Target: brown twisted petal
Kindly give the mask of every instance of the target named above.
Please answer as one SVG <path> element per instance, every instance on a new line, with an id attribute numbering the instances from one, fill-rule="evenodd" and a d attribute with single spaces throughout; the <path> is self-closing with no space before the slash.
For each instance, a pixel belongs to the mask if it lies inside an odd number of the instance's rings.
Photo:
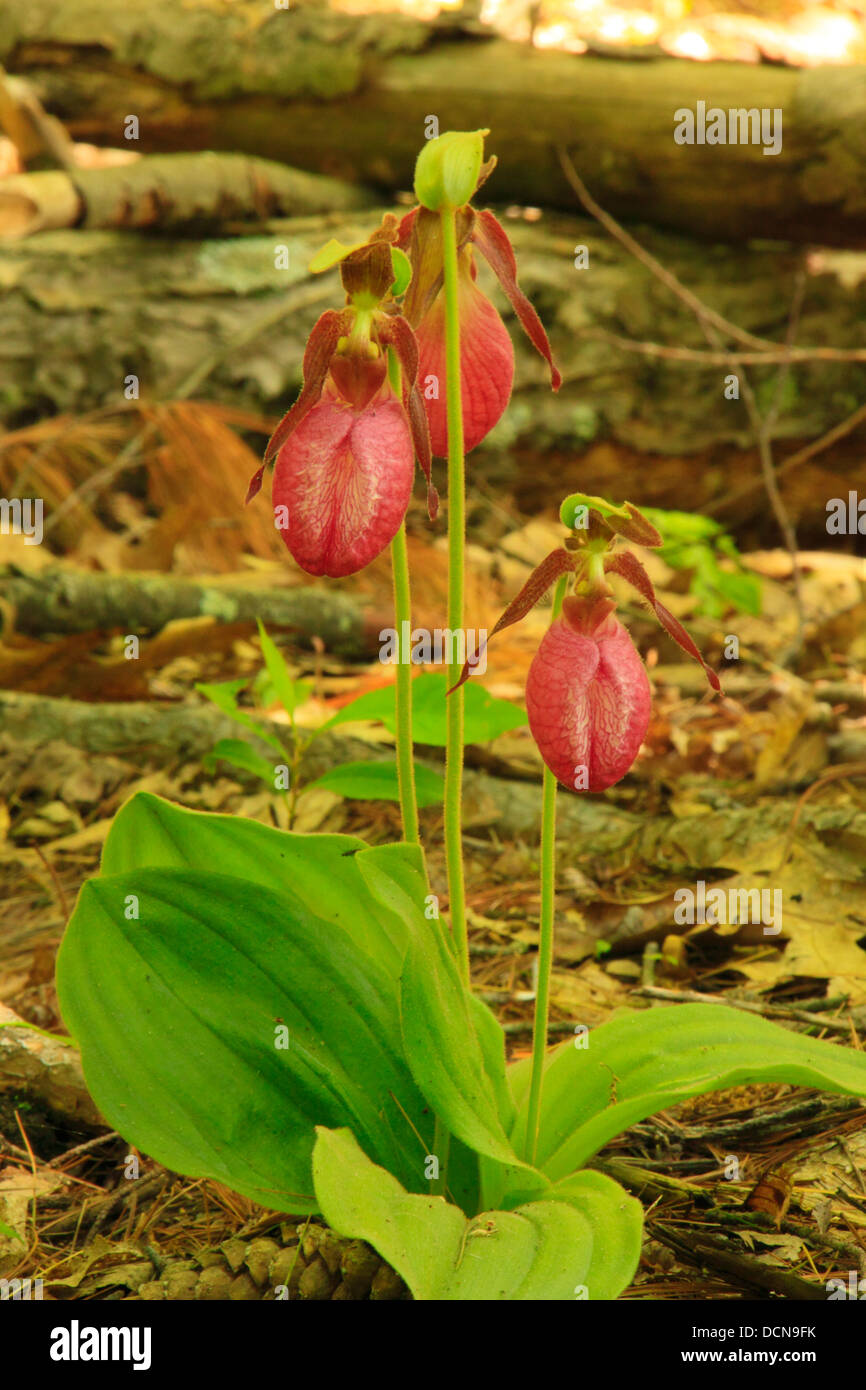
<path id="1" fill-rule="evenodd" d="M 634 587 L 652 608 L 663 627 L 684 651 L 701 665 L 712 688 L 720 693 L 721 687 L 718 676 L 705 661 L 696 645 L 684 627 L 656 597 L 652 583 L 644 568 L 634 555 L 627 550 L 604 557 L 604 572 L 618 574 Z"/>
<path id="2" fill-rule="evenodd" d="M 626 502 L 624 505 L 629 514 L 628 520 L 608 514 L 604 519 L 607 526 L 617 534 L 634 543 L 649 548 L 660 547 L 663 543 L 663 538 L 656 528 L 633 504 Z"/>
<path id="3" fill-rule="evenodd" d="M 575 570 L 575 556 L 563 548 L 558 548 L 552 552 L 537 566 L 520 591 L 504 611 L 489 634 L 488 641 L 498 632 L 522 619 L 543 596 L 557 579 Z M 477 665 L 488 642 L 484 642 L 471 660 L 467 659 L 457 683 L 447 693 L 451 693 L 465 683 L 472 668 Z"/>
<path id="4" fill-rule="evenodd" d="M 305 350 L 303 364 L 303 386 L 295 403 L 281 420 L 268 443 L 264 456 L 264 464 L 270 463 L 289 436 L 320 397 L 339 339 L 350 331 L 355 317 L 353 309 L 347 308 L 341 311 L 329 310 L 324 312 L 317 321 L 310 333 Z"/>
<path id="5" fill-rule="evenodd" d="M 432 521 L 438 514 L 438 494 L 431 477 L 432 461 L 428 421 L 417 385 L 418 363 L 418 349 L 414 334 L 407 321 L 401 316 L 383 316 L 377 318 L 376 331 L 380 341 L 393 348 L 401 367 L 401 384 L 403 405 L 409 421 L 415 452 L 427 483 L 428 513 Z"/>
<path id="6" fill-rule="evenodd" d="M 547 335 L 537 313 L 526 296 L 520 289 L 517 282 L 517 267 L 513 249 L 504 229 L 491 212 L 484 210 L 476 215 L 471 240 L 492 268 L 517 315 L 521 325 L 535 348 L 550 366 L 552 389 L 558 392 L 562 378 L 552 359 L 552 354 Z"/>

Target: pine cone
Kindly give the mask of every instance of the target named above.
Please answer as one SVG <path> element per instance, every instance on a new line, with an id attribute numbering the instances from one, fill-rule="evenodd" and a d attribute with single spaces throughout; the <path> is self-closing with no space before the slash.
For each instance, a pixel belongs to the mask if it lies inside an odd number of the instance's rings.
<path id="1" fill-rule="evenodd" d="M 261 1236 L 248 1242 L 237 1236 L 222 1243 L 216 1250 L 203 1250 L 192 1258 L 167 1260 L 159 1278 L 140 1281 L 127 1277 L 127 1287 L 138 1286 L 126 1298 L 145 1300 L 270 1300 L 285 1299 L 358 1301 L 367 1299 L 380 1301 L 410 1298 L 405 1282 L 363 1241 L 341 1239 L 324 1226 L 308 1224 L 300 1226 L 282 1225 L 279 1239 Z M 151 1266 L 134 1266 L 143 1273 L 152 1271 Z M 105 1275 L 99 1280 L 104 1289 Z"/>

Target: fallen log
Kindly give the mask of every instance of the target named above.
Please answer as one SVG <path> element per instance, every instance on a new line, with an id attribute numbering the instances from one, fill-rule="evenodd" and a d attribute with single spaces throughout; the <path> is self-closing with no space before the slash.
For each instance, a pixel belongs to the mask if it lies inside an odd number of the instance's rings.
<path id="1" fill-rule="evenodd" d="M 59 412 L 75 412 L 120 402 L 131 363 L 148 398 L 169 399 L 194 379 L 197 398 L 280 415 L 298 391 L 305 338 L 319 313 L 342 299 L 335 275 L 309 276 L 305 267 L 324 241 L 334 235 L 351 244 L 366 237 L 381 215 L 373 209 L 368 216 L 340 215 L 267 223 L 263 235 L 226 240 L 150 238 L 133 232 L 51 231 L 4 246 L 4 294 L 0 302 L 0 339 L 17 347 L 3 362 L 7 425 L 44 416 L 46 400 Z M 515 397 L 503 420 L 471 462 L 495 488 L 511 488 L 525 511 L 556 505 L 566 492 L 579 489 L 657 506 L 681 506 L 684 473 L 689 477 L 689 504 L 698 511 L 714 505 L 721 520 L 765 522 L 764 492 L 746 490 L 725 510 L 732 471 L 741 482 L 761 473 L 744 402 L 725 396 L 730 367 L 651 359 L 624 353 L 604 333 L 700 348 L 707 346 L 695 319 L 650 273 L 589 221 L 553 214 L 534 222 L 505 218 L 521 266 L 521 283 L 535 301 L 550 333 L 565 384 L 557 397 L 550 393 L 543 368 L 484 268 L 479 274 L 512 327 L 517 358 Z M 863 348 L 866 283 L 846 283 L 793 250 L 707 246 L 653 231 L 640 232 L 649 250 L 714 309 L 748 331 L 783 343 L 798 273 L 807 277 L 797 342 Z M 866 398 L 866 363 L 814 361 L 794 365 L 774 435 L 776 441 L 814 440 Z M 860 449 L 852 438 L 783 475 L 785 503 L 826 544 L 826 497 L 848 495 L 848 471 L 860 465 Z M 771 395 L 777 367 L 749 369 L 757 389 Z M 18 466 L 6 473 L 0 447 L 0 486 L 13 487 Z M 587 270 L 575 268 L 575 247 L 586 247 Z"/>
<path id="2" fill-rule="evenodd" d="M 120 165 L 94 169 L 52 170 L 14 176 L 0 182 L 0 239 L 33 235 L 39 231 L 69 227 L 172 230 L 195 227 L 199 232 L 259 223 L 270 217 L 299 217 L 316 213 L 356 211 L 374 202 L 371 194 L 356 185 L 245 155 L 207 153 L 152 155 Z"/>
<path id="3" fill-rule="evenodd" d="M 258 618 L 271 629 L 288 631 L 299 645 L 308 647 L 319 637 L 329 651 L 344 658 L 372 658 L 380 651 L 379 630 L 390 620 L 387 614 L 377 615 L 347 595 L 329 589 L 306 586 L 278 588 L 240 584 L 238 576 L 198 583 L 170 576 L 86 571 L 60 566 L 30 574 L 13 571 L 0 572 L 0 601 L 10 606 L 14 630 L 32 636 L 63 635 L 101 630 L 116 630 L 144 635 L 158 632 L 170 621 L 208 616 L 221 623 L 255 623 Z"/>
<path id="4" fill-rule="evenodd" d="M 100 1126 L 102 1119 L 85 1085 L 78 1051 L 74 1046 L 32 1028 L 10 1009 L 0 1003 L 0 1103 L 21 1094 L 44 1107 L 53 1115 L 69 1123 L 86 1127 Z"/>
<path id="5" fill-rule="evenodd" d="M 414 162 L 430 114 L 437 115 L 443 129 L 491 127 L 490 150 L 504 157 L 496 175 L 496 197 L 570 209 L 577 205 L 557 160 L 556 146 L 565 146 L 590 188 L 613 213 L 704 236 L 741 241 L 759 237 L 846 246 L 866 245 L 866 143 L 866 67 L 807 69 L 661 58 L 636 61 L 529 48 L 486 35 L 452 15 L 433 26 L 399 14 L 350 15 L 294 0 L 289 9 L 198 2 L 191 10 L 171 0 L 149 0 L 146 25 L 133 24 L 115 0 L 90 0 L 84 12 L 79 0 L 5 0 L 0 37 L 0 63 L 29 78 L 75 138 L 113 146 L 126 143 L 134 117 L 136 148 L 148 151 L 215 149 L 240 151 L 394 190 L 410 188 Z M 765 158 L 761 145 L 742 143 L 680 145 L 674 141 L 675 113 L 699 104 L 723 110 L 779 110 L 783 119 L 782 152 Z"/>
<path id="6" fill-rule="evenodd" d="M 764 796 L 754 803 L 684 816 L 648 816 L 622 808 L 614 797 L 564 795 L 559 798 L 557 821 L 559 851 L 570 862 L 604 860 L 607 869 L 640 863 L 676 874 L 723 860 L 727 848 L 741 852 L 744 846 L 761 843 L 787 832 L 798 804 L 794 796 Z M 0 740 L 19 749 L 57 739 L 93 754 L 137 752 L 163 763 L 174 758 L 195 759 L 208 754 L 220 737 L 242 738 L 273 760 L 274 752 L 209 704 L 164 706 L 154 703 L 87 703 L 5 691 L 0 692 Z M 540 783 L 497 777 L 469 766 L 465 776 L 464 825 L 468 834 L 491 829 L 512 838 L 536 841 L 539 832 L 541 807 Z M 313 780 L 331 767 L 352 761 L 393 759 L 393 748 L 360 739 L 342 730 L 319 736 L 301 761 L 302 781 Z M 834 812 L 833 833 L 866 839 L 866 815 L 853 804 Z M 824 827 L 825 812 L 819 805 L 806 801 L 799 817 L 800 833 Z M 421 749 L 420 758 L 435 766 L 435 755 Z M 245 774 L 233 769 L 232 776 L 243 783 Z"/>

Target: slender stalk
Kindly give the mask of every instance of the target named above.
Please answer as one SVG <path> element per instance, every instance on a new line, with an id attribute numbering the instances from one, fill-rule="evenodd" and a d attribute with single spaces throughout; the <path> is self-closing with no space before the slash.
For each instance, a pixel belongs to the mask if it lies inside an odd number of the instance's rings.
<path id="1" fill-rule="evenodd" d="M 412 674 L 408 659 L 404 660 L 402 637 L 404 630 L 411 632 L 411 609 L 409 575 L 405 523 L 402 523 L 391 544 L 391 554 L 394 597 L 395 625 L 398 636 L 398 660 L 396 676 L 396 756 L 404 841 L 420 845 L 420 840 L 415 783 L 412 726 Z"/>
<path id="2" fill-rule="evenodd" d="M 543 796 L 540 865 L 541 899 L 538 974 L 533 1030 L 532 1061 L 525 1149 L 525 1158 L 532 1164 L 536 1162 L 544 1066 L 547 1046 L 550 984 L 553 957 L 554 931 L 556 804 L 557 781 L 552 772 L 545 766 L 543 778 Z M 554 595 L 552 621 L 559 617 L 569 576 L 563 576 L 558 580 Z"/>
<path id="3" fill-rule="evenodd" d="M 411 601 L 405 520 L 401 525 L 391 544 L 391 554 L 398 661 L 396 675 L 396 755 L 403 835 L 405 842 L 420 844 L 419 826 L 415 784 L 412 727 L 412 675 L 407 653 L 403 651 L 403 630 L 411 631 Z M 388 349 L 388 374 L 390 385 L 399 399 L 401 389 L 400 365 L 394 353 Z"/>
<path id="4" fill-rule="evenodd" d="M 447 627 L 454 636 L 464 629 L 465 472 L 463 420 L 462 416 L 458 271 L 455 213 L 453 209 L 441 209 L 441 217 L 446 340 L 446 396 L 448 439 L 448 530 L 449 570 Z M 446 756 L 444 816 L 445 846 L 453 943 L 463 979 L 469 981 L 468 939 L 466 922 L 461 820 L 463 751 L 464 692 L 462 688 L 447 697 Z M 449 664 L 449 688 L 458 681 L 462 666 L 455 660 Z M 452 635 L 452 655 L 456 654 L 456 644 Z"/>

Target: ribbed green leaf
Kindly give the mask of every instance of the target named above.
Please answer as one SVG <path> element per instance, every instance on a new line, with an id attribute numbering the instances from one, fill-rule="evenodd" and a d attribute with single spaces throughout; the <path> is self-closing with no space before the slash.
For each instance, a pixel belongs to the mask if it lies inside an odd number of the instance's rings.
<path id="1" fill-rule="evenodd" d="M 500 1027 L 492 1017 L 482 1016 L 459 974 L 453 950 L 439 919 L 426 920 L 417 899 L 414 912 L 408 912 L 405 919 L 410 936 L 402 973 L 401 1016 L 404 1051 L 416 1081 L 449 1130 L 477 1152 L 507 1165 L 520 1163 L 507 1138 L 506 1129 L 512 1110 L 505 1076 L 504 1049 L 496 1049 L 492 1033 Z M 509 1106 L 505 1114 L 499 1112 L 504 1098 Z M 526 1171 L 532 1186 L 532 1169 Z"/>
<path id="2" fill-rule="evenodd" d="M 792 1032 L 751 1014 L 721 1005 L 691 1004 L 647 1010 L 614 1018 L 590 1033 L 587 1049 L 576 1048 L 572 1040 L 552 1051 L 545 1067 L 537 1166 L 554 1181 L 572 1174 L 613 1137 L 651 1114 L 695 1096 L 740 1085 L 777 1082 L 866 1097 L 866 1054 Z M 529 1068 L 527 1059 L 508 1069 L 519 1112 L 511 1139 L 519 1150 L 525 1135 Z"/>
<path id="3" fill-rule="evenodd" d="M 538 1201 L 510 1211 L 489 1211 L 467 1220 L 461 1211 L 441 1198 L 407 1193 L 390 1173 L 372 1163 L 349 1131 L 319 1128 L 313 1162 L 316 1193 L 327 1222 L 340 1234 L 369 1241 L 405 1280 L 416 1299 L 458 1301 L 547 1301 L 580 1298 L 592 1265 L 593 1233 L 588 1221 L 571 1201 Z"/>
<path id="4" fill-rule="evenodd" d="M 367 951 L 397 976 L 405 947 L 405 929 L 393 912 L 383 912 L 381 903 L 370 893 L 356 861 L 361 851 L 376 863 L 391 847 L 370 850 L 362 839 L 345 835 L 295 834 L 237 817 L 188 810 L 149 793 L 138 793 L 125 803 L 116 816 L 103 851 L 101 870 L 103 876 L 154 867 L 214 870 L 239 877 L 250 884 L 292 891 L 310 911 L 341 926 L 362 950 Z"/>
<path id="5" fill-rule="evenodd" d="M 643 1227 L 643 1210 L 641 1204 L 612 1179 L 603 1174 L 585 1170 L 555 1184 L 550 1193 L 551 1199 L 566 1201 L 585 1217 L 593 1231 L 593 1246 L 591 1262 L 585 1277 L 588 1299 L 592 1301 L 614 1300 L 629 1286 L 637 1269 L 640 1258 Z"/>
<path id="6" fill-rule="evenodd" d="M 299 1214 L 315 1209 L 310 1162 L 316 1124 L 349 1125 L 369 1152 L 415 1190 L 424 1189 L 424 1159 L 432 1140 L 432 1116 L 402 1057 L 396 978 L 341 927 L 309 911 L 298 896 L 224 875 L 173 869 L 144 869 L 92 880 L 85 885 L 63 941 L 56 971 L 63 1018 L 80 1047 L 87 1085 L 103 1114 L 129 1141 L 170 1168 L 188 1175 L 214 1177 L 266 1206 Z M 351 912 L 353 889 L 334 881 L 329 901 L 342 892 L 344 912 Z"/>

